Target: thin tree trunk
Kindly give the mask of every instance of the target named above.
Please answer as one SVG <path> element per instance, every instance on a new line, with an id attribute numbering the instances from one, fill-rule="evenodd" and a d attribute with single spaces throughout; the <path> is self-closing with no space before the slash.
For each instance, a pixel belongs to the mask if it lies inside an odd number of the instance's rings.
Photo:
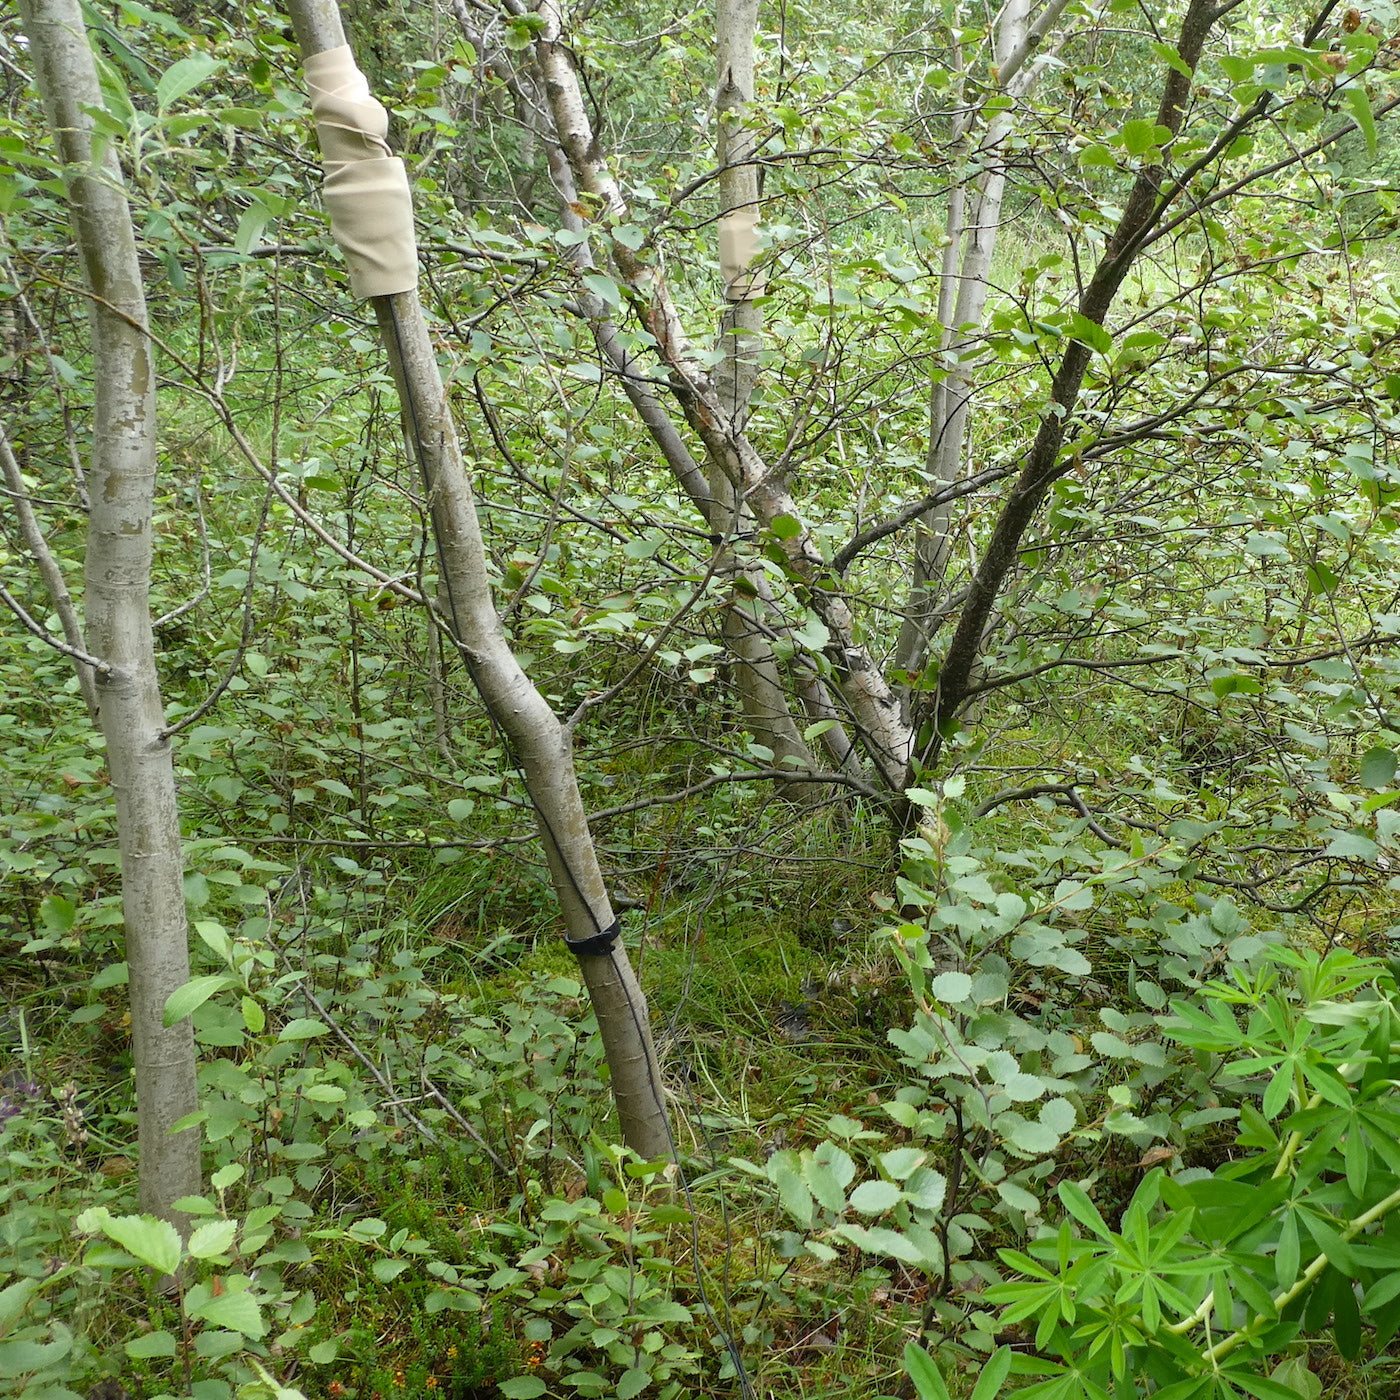
<path id="1" fill-rule="evenodd" d="M 201 1135 L 194 1128 L 172 1134 L 172 1126 L 197 1108 L 195 1049 L 189 1018 L 167 1028 L 162 1024 L 166 998 L 189 980 L 188 935 L 183 888 L 183 862 L 172 757 L 157 674 L 149 605 L 156 454 L 155 372 L 131 217 L 114 153 L 95 160 L 89 111 L 103 104 L 78 0 L 20 0 L 21 16 L 48 122 L 65 166 L 71 220 L 89 291 L 95 385 L 85 600 L 88 643 L 106 667 L 97 673 L 96 696 L 117 812 L 138 1112 L 141 1208 L 182 1224 L 172 1202 L 201 1191 Z"/>
<path id="2" fill-rule="evenodd" d="M 8 505 L 15 514 L 24 546 L 35 561 L 55 612 L 58 616 L 69 648 L 76 651 L 85 651 L 87 645 L 65 576 L 47 541 L 26 489 L 21 470 L 4 427 L 0 424 L 0 473 L 8 493 Z M 93 668 L 74 658 L 79 685 L 91 719 L 96 721 L 98 714 L 96 679 Z"/>
<path id="3" fill-rule="evenodd" d="M 908 774 L 911 783 L 936 764 L 950 728 L 969 697 L 981 659 L 984 638 L 996 602 L 1018 555 L 1021 540 L 1053 483 L 1072 468 L 1073 456 L 1062 451 L 1092 354 L 1088 346 L 1073 339 L 1063 355 L 1051 385 L 1048 408 L 981 557 L 940 668 L 938 690 L 922 696 L 916 714 L 921 746 Z M 1159 201 L 1162 172 L 1152 165 L 1138 174 L 1118 223 L 1078 304 L 1079 315 L 1102 326 L 1145 240 L 1166 208 Z M 1220 13 L 1210 0 L 1189 0 L 1173 61 L 1166 74 L 1156 122 L 1175 137 L 1180 128 L 1205 39 Z"/>
<path id="4" fill-rule="evenodd" d="M 694 353 L 660 272 L 617 239 L 610 247 L 616 272 L 653 339 L 684 417 L 701 442 L 711 465 L 727 479 L 761 525 L 769 528 L 780 516 L 797 525 L 795 534 L 788 522 L 778 536 L 788 567 L 808 588 L 808 602 L 826 627 L 830 638 L 825 650 L 865 749 L 888 788 L 902 788 L 912 737 L 898 700 L 866 647 L 856 640 L 855 622 L 849 607 L 784 482 L 759 455 L 745 433 L 734 426 L 713 384 Z M 534 42 L 535 59 L 549 103 L 555 138 L 580 189 L 597 199 L 609 220 L 627 223 L 628 206 L 594 136 L 557 0 L 542 0 L 536 13 L 544 23 Z"/>
<path id="5" fill-rule="evenodd" d="M 944 376 L 932 391 L 926 471 L 930 489 L 948 486 L 965 473 L 968 420 L 974 387 L 970 373 L 959 359 L 979 333 L 986 306 L 1006 184 L 1004 157 L 998 152 L 1014 129 L 1014 110 L 998 110 L 983 135 L 975 156 L 991 163 L 977 184 L 969 218 L 965 187 L 956 185 L 950 195 L 939 294 L 939 316 Z M 896 647 L 894 666 L 908 673 L 919 673 L 927 659 L 932 623 L 940 611 L 942 584 L 951 552 L 951 501 L 920 517 L 914 550 L 914 574 L 909 603 Z M 1015 87 L 1016 96 L 1027 88 L 1035 73 L 1010 64 L 1026 46 L 1030 0 L 1008 0 L 996 34 L 996 68 L 1022 80 Z"/>
<path id="6" fill-rule="evenodd" d="M 599 1022 L 624 1141 L 642 1156 L 653 1159 L 669 1154 L 671 1143 L 658 1064 L 652 1044 L 646 1004 L 624 948 L 615 940 L 616 925 L 576 782 L 568 734 L 518 664 L 503 635 L 493 599 L 475 505 L 436 356 L 416 290 L 371 298 L 400 394 L 411 449 L 422 467 L 453 631 L 463 657 L 488 708 L 513 747 L 538 818 L 540 832 L 569 941 L 574 949 Z M 289 10 L 304 59 L 345 44 L 336 0 L 290 0 Z"/>
<path id="7" fill-rule="evenodd" d="M 743 122 L 754 91 L 754 52 L 759 0 L 716 0 L 717 87 L 716 98 L 720 257 L 726 303 L 720 338 L 721 359 L 715 371 L 715 391 L 736 431 L 745 430 L 757 377 L 763 315 L 757 300 L 763 289 L 753 271 L 760 194 L 753 135 Z M 745 568 L 732 544 L 726 543 L 718 570 L 732 579 L 724 626 L 725 645 L 732 656 L 745 719 L 756 741 L 772 750 L 775 766 L 811 771 L 814 762 L 793 718 L 773 648 L 755 610 L 762 608 L 761 569 Z M 752 532 L 752 517 L 727 475 L 712 460 L 708 484 L 720 518 L 715 528 L 727 541 Z M 783 784 L 784 797 L 811 800 L 821 795 L 815 784 Z"/>

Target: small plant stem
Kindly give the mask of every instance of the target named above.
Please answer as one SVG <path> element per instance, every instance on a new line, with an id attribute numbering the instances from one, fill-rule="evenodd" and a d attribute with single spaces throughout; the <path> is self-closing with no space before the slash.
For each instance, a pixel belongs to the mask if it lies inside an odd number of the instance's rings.
<path id="1" fill-rule="evenodd" d="M 1326 1253 L 1322 1251 L 1292 1285 L 1275 1296 L 1273 1302 L 1276 1313 L 1293 1301 L 1315 1280 L 1330 1262 Z M 1400 1205 L 1400 1190 L 1396 1190 L 1347 1225 L 1342 1232 L 1343 1241 L 1349 1241 L 1370 1225 Z M 1226 1337 L 1202 1353 L 1202 1359 L 1212 1365 L 1250 1337 L 1257 1326 L 1268 1319 L 1265 1314 L 1258 1314 L 1244 1327 Z"/>

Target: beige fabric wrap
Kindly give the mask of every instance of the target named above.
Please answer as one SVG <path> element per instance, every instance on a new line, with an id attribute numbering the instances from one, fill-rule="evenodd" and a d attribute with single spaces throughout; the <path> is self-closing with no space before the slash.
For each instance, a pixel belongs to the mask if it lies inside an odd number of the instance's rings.
<path id="1" fill-rule="evenodd" d="M 324 165 L 323 201 L 331 219 L 332 234 L 347 260 L 353 294 L 362 299 L 410 291 L 417 285 L 418 267 L 411 197 L 404 162 L 391 154 L 387 143 L 388 113 L 372 96 L 348 46 L 341 46 L 307 57 L 304 64 Z"/>
<path id="2" fill-rule="evenodd" d="M 763 268 L 755 269 L 751 266 L 758 255 L 758 210 L 750 206 L 722 215 L 718 222 L 718 230 L 721 271 L 726 299 L 741 303 L 763 295 L 766 285 L 766 272 Z"/>

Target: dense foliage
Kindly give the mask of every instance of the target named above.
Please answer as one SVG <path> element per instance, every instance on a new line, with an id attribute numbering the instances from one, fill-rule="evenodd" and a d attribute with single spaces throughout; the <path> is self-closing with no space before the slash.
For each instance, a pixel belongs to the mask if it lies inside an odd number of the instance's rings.
<path id="1" fill-rule="evenodd" d="M 1388 240 L 1396 227 L 1392 9 L 1224 7 L 1189 84 L 1179 134 L 1156 121 L 1182 17 L 1115 3 L 1063 7 L 1035 86 L 1008 97 L 990 60 L 995 19 L 955 4 L 762 12 L 755 102 L 767 271 L 759 375 L 744 439 L 795 504 L 721 536 L 678 481 L 598 331 L 609 326 L 698 459 L 705 433 L 642 287 L 663 282 L 696 348 L 715 345 L 723 297 L 714 242 L 713 19 L 636 2 L 575 16 L 568 46 L 626 217 L 585 188 L 561 206 L 550 130 L 529 116 L 543 20 L 530 6 L 346 4 L 349 33 L 413 173 L 427 305 L 471 467 L 501 612 L 521 664 L 572 730 L 590 822 L 650 999 L 673 1112 L 674 1162 L 641 1162 L 616 1143 L 596 1029 L 557 921 L 519 772 L 434 612 L 434 541 L 372 316 L 351 298 L 323 213 L 295 42 L 272 5 L 90 5 L 106 103 L 91 116 L 119 153 L 138 232 L 160 369 L 161 467 L 153 605 L 179 785 L 196 974 L 165 1011 L 195 1025 L 208 1182 L 186 1231 L 137 1210 L 122 915 L 110 778 L 47 592 L 5 493 L 0 708 L 0 1389 L 27 1396 L 386 1397 L 1004 1395 L 1065 1399 L 1388 1396 L 1396 1389 L 1399 997 L 1394 963 L 1400 607 L 1400 313 Z M 0 419 L 53 555 L 80 593 L 93 366 L 60 169 L 45 140 L 17 19 L 0 11 Z M 943 573 L 919 664 L 895 666 L 930 477 L 930 393 L 955 382 L 974 395 Z M 985 316 L 951 342 L 938 319 L 952 194 L 1007 176 Z M 800 790 L 743 705 L 731 623 L 737 608 L 767 637 L 817 781 Z M 1065 428 L 964 676 L 941 673 L 1044 423 Z M 1184 191 L 1142 239 L 1110 313 L 1082 311 L 1144 173 Z M 912 771 L 892 787 L 849 695 L 865 664 L 888 684 L 914 737 Z M 1066 357 L 1083 354 L 1082 386 L 1056 399 Z"/>

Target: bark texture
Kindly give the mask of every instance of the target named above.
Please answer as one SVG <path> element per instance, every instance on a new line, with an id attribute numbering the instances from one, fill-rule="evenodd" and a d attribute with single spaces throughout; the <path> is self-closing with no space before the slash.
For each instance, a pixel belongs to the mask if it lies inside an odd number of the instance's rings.
<path id="1" fill-rule="evenodd" d="M 189 980 L 188 934 L 183 888 L 183 863 L 172 758 L 156 670 L 149 601 L 156 455 L 155 377 L 137 252 L 119 165 L 111 151 L 95 156 L 88 108 L 101 107 L 99 86 L 78 0 L 20 0 L 21 15 L 45 112 L 64 165 L 72 224 L 89 291 L 95 386 L 85 596 L 87 645 L 107 666 L 96 674 L 96 698 L 117 812 L 139 1126 L 141 1208 L 182 1224 L 174 1200 L 201 1192 L 201 1141 L 197 1128 L 172 1135 L 171 1126 L 197 1108 L 195 1049 L 190 1021 L 164 1028 L 163 1009 L 170 994 Z"/>

